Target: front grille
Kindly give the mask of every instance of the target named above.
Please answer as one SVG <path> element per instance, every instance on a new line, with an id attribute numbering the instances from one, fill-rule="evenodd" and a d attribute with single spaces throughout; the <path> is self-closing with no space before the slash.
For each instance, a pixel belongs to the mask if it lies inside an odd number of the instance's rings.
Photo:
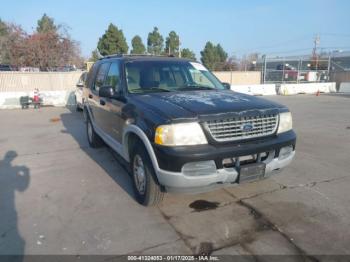
<path id="1" fill-rule="evenodd" d="M 205 123 L 211 135 L 216 141 L 221 142 L 233 141 L 237 140 L 254 138 L 266 136 L 273 134 L 276 131 L 278 123 L 278 114 L 270 114 L 266 115 L 251 117 L 241 117 L 228 119 L 216 120 L 212 120 Z"/>

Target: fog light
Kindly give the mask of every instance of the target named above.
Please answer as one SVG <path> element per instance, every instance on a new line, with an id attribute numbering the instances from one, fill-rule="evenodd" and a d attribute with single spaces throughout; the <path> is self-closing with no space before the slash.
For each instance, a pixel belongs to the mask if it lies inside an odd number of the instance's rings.
<path id="1" fill-rule="evenodd" d="M 191 176 L 210 175 L 216 173 L 216 165 L 214 161 L 212 160 L 208 161 L 204 161 L 187 163 L 182 167 L 182 172 L 184 175 Z"/>
<path id="2" fill-rule="evenodd" d="M 293 146 L 286 146 L 288 147 L 284 147 L 280 149 L 279 156 L 279 160 L 282 160 L 288 157 L 293 151 Z"/>

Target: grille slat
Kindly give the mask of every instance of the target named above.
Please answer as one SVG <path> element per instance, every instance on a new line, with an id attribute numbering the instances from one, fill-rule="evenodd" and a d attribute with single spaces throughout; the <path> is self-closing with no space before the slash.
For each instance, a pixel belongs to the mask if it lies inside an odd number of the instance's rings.
<path id="1" fill-rule="evenodd" d="M 259 137 L 271 135 L 276 131 L 278 122 L 278 115 L 262 115 L 264 116 L 248 117 L 241 117 L 233 119 L 229 119 L 217 120 L 209 121 L 205 123 L 211 135 L 216 141 L 220 142 L 233 141 L 242 139 Z M 244 131 L 242 128 L 245 124 L 252 124 L 253 128 L 248 131 Z"/>
<path id="2" fill-rule="evenodd" d="M 231 119 L 229 120 L 222 120 L 216 121 L 218 120 L 207 122 L 209 126 L 210 125 L 217 125 L 218 122 L 224 122 L 219 124 L 232 124 L 236 125 L 237 124 L 241 124 L 246 123 L 246 122 L 251 120 L 252 121 L 275 121 L 276 119 L 276 117 L 268 117 L 263 119 L 254 117 L 255 118 L 248 118 L 244 119 L 244 117 L 242 120 L 232 121 Z"/>
<path id="3" fill-rule="evenodd" d="M 228 132 L 226 131 L 230 130 L 232 131 L 239 130 L 240 132 L 241 128 L 239 127 L 231 126 L 233 127 L 221 127 L 217 128 L 209 127 L 210 128 L 212 133 Z M 268 123 L 266 124 L 258 124 L 253 126 L 257 129 L 261 128 L 267 128 L 271 127 L 274 128 L 276 124 L 277 123 Z"/>

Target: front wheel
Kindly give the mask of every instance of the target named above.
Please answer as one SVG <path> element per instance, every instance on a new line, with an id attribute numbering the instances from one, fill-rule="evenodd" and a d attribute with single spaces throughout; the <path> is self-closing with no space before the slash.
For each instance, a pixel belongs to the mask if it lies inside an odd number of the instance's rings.
<path id="1" fill-rule="evenodd" d="M 152 163 L 145 148 L 141 142 L 135 144 L 134 149 L 132 153 L 131 160 L 131 168 L 133 180 L 134 190 L 136 197 L 137 201 L 141 204 L 145 206 L 153 206 L 159 204 L 163 200 L 164 194 L 161 187 L 158 182 L 154 171 Z"/>

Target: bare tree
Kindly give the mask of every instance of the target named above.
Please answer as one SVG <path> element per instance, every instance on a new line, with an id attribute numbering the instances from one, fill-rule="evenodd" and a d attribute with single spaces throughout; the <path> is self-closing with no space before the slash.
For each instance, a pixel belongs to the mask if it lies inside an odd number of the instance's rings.
<path id="1" fill-rule="evenodd" d="M 240 65 L 240 70 L 243 71 L 254 71 L 256 67 L 256 65 L 259 55 L 258 53 L 250 53 L 252 54 L 245 55 L 242 57 Z"/>
<path id="2" fill-rule="evenodd" d="M 79 67 L 83 66 L 83 59 L 80 54 L 80 47 L 78 42 L 72 40 L 66 30 L 61 30 L 63 26 L 51 26 L 52 30 L 40 30 L 31 34 L 27 34 L 20 26 L 13 24 L 7 24 L 7 28 L 6 35 L 1 37 L 1 57 L 6 57 L 10 64 L 21 67 L 24 66 L 37 67 L 44 71 L 52 70 L 52 69 L 69 65 L 75 65 Z"/>

